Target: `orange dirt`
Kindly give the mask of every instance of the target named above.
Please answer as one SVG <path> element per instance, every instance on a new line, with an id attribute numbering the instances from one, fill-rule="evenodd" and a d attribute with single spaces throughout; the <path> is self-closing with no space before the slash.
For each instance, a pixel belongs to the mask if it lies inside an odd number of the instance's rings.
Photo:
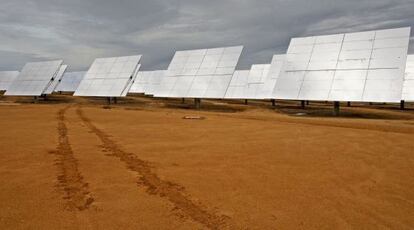
<path id="1" fill-rule="evenodd" d="M 247 106 L 237 101 L 203 101 L 203 110 L 193 110 L 190 101 L 153 99 L 135 96 L 120 100 L 118 105 L 106 106 L 104 100 L 89 98 L 78 98 L 62 95 L 54 95 L 47 100 L 34 103 L 28 98 L 0 98 L 0 229 L 410 229 L 414 227 L 414 110 L 398 111 L 396 105 L 368 105 L 355 104 L 352 108 L 343 107 L 341 117 L 331 117 L 331 105 L 315 102 L 303 110 L 294 102 L 279 102 L 274 110 L 268 102 L 252 102 Z"/>

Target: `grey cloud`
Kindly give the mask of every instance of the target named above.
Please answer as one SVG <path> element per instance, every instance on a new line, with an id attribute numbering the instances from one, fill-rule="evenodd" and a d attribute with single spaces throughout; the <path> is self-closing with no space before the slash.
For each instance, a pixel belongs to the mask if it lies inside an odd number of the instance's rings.
<path id="1" fill-rule="evenodd" d="M 21 66 L 28 60 L 63 59 L 70 65 L 70 70 L 86 70 L 95 57 L 119 55 L 143 54 L 143 69 L 165 69 L 172 57 L 175 50 L 214 47 L 228 45 L 244 45 L 245 49 L 238 68 L 244 70 L 257 63 L 269 63 L 273 54 L 285 52 L 291 37 L 386 28 L 414 25 L 414 2 L 410 0 L 312 0 L 264 0 L 260 1 L 248 0 L 156 0 L 148 1 L 126 0 L 115 1 L 109 0 L 70 0 L 15 0 L 4 4 L 0 11 L 0 69 L 8 69 Z M 409 52 L 414 52 L 412 45 Z"/>

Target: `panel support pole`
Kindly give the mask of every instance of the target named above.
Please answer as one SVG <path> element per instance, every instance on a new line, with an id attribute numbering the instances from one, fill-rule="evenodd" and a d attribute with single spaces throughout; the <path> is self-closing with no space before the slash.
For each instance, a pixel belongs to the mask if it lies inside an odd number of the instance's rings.
<path id="1" fill-rule="evenodd" d="M 303 99 L 301 102 L 301 108 L 304 109 L 305 109 L 305 101 Z"/>
<path id="2" fill-rule="evenodd" d="M 185 98 L 182 98 L 182 104 L 185 104 Z"/>
<path id="3" fill-rule="evenodd" d="M 351 102 L 347 102 L 347 107 L 351 107 Z"/>
<path id="4" fill-rule="evenodd" d="M 310 101 L 306 101 L 306 105 L 309 105 L 310 103 Z"/>
<path id="5" fill-rule="evenodd" d="M 400 102 L 400 108 L 401 110 L 405 110 L 405 102 L 406 101 L 402 100 Z"/>
<path id="6" fill-rule="evenodd" d="M 248 105 L 248 100 L 246 98 L 244 104 L 247 105 Z"/>
<path id="7" fill-rule="evenodd" d="M 339 101 L 335 101 L 334 104 L 334 116 L 339 116 L 340 110 L 340 102 Z"/>
<path id="8" fill-rule="evenodd" d="M 199 98 L 195 98 L 194 100 L 195 104 L 195 108 L 198 109 L 202 108 L 201 107 L 201 99 Z"/>
<path id="9" fill-rule="evenodd" d="M 272 106 L 275 107 L 276 105 L 276 100 L 275 99 L 271 99 Z"/>

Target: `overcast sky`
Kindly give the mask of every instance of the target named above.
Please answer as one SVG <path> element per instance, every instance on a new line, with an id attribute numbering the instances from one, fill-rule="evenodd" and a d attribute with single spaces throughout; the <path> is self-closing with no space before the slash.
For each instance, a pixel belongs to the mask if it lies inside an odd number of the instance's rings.
<path id="1" fill-rule="evenodd" d="M 96 57 L 117 56 L 139 54 L 143 55 L 142 70 L 166 69 L 175 51 L 186 49 L 209 48 L 232 45 L 245 45 L 238 69 L 249 69 L 251 64 L 261 64 L 270 63 L 273 54 L 286 52 L 291 37 L 337 33 L 408 26 L 414 26 L 414 0 L 146 0 L 0 0 L 0 70 L 19 70 L 27 61 L 57 59 L 63 59 L 69 66 L 68 71 L 86 70 Z M 414 30 L 411 37 L 410 53 L 414 53 Z"/>

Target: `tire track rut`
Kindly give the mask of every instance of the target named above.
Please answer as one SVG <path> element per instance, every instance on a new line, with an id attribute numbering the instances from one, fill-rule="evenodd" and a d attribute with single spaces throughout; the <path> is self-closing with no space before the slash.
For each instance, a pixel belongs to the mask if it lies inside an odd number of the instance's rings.
<path id="1" fill-rule="evenodd" d="M 74 156 L 73 151 L 70 144 L 68 134 L 68 130 L 65 121 L 65 113 L 71 107 L 69 106 L 58 111 L 57 117 L 58 119 L 58 132 L 59 136 L 57 149 L 52 153 L 57 156 L 56 163 L 55 163 L 58 168 L 58 186 L 62 189 L 65 194 L 64 199 L 66 199 L 70 210 L 75 210 L 82 211 L 87 209 L 93 204 L 94 200 L 88 189 L 88 183 L 84 182 L 83 178 L 79 170 L 78 164 L 78 160 Z"/>
<path id="2" fill-rule="evenodd" d="M 232 229 L 234 228 L 230 222 L 230 217 L 223 215 L 218 215 L 208 211 L 201 205 L 193 202 L 185 192 L 185 188 L 171 182 L 160 179 L 158 175 L 152 171 L 149 163 L 136 157 L 135 154 L 126 152 L 121 149 L 118 144 L 109 138 L 109 136 L 95 126 L 90 119 L 86 117 L 80 107 L 78 107 L 76 112 L 80 118 L 89 129 L 102 141 L 104 150 L 111 153 L 111 155 L 116 157 L 126 164 L 127 168 L 135 172 L 139 173 L 141 177 L 138 184 L 146 187 L 149 194 L 156 195 L 164 197 L 174 204 L 175 208 L 180 210 L 188 217 L 210 229 Z"/>

